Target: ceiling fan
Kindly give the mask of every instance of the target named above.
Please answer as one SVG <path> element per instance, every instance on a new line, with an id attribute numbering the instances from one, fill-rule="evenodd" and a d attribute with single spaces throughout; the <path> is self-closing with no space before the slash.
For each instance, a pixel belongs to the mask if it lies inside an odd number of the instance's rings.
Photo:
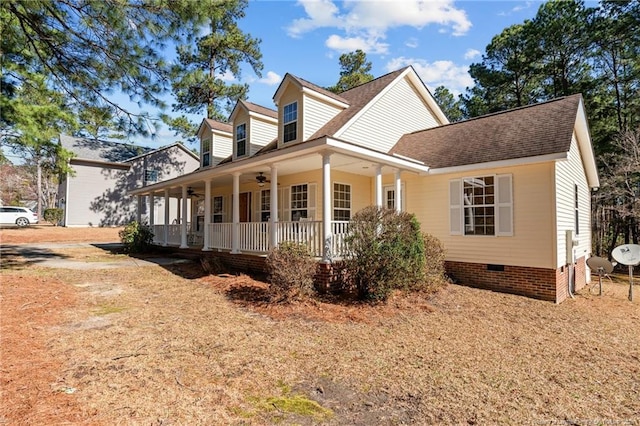
<path id="1" fill-rule="evenodd" d="M 201 197 L 201 194 L 197 194 L 193 189 L 192 187 L 188 187 L 187 191 L 187 195 L 190 197 Z"/>
<path id="2" fill-rule="evenodd" d="M 256 181 L 258 184 L 258 186 L 263 187 L 267 182 L 270 183 L 270 181 L 269 179 L 268 181 L 266 176 L 264 176 L 263 172 L 259 172 L 259 173 L 256 177 Z"/>

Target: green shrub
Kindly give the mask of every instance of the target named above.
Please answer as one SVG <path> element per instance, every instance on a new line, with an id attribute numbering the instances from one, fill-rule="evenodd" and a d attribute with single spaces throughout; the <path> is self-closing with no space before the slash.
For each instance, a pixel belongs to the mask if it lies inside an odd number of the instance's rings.
<path id="1" fill-rule="evenodd" d="M 154 235 L 150 227 L 140 224 L 136 220 L 126 225 L 124 229 L 119 232 L 119 236 L 124 246 L 126 252 L 133 253 L 139 253 L 146 252 L 150 250 Z"/>
<path id="2" fill-rule="evenodd" d="M 62 223 L 64 213 L 63 209 L 57 208 L 48 208 L 44 210 L 43 216 L 44 220 L 51 223 L 55 226 L 57 226 L 61 221 Z"/>
<path id="3" fill-rule="evenodd" d="M 350 232 L 346 240 L 348 249 L 344 261 L 348 277 L 360 300 L 386 300 L 393 289 L 411 289 L 423 280 L 425 270 L 424 243 L 420 229 L 420 225 L 414 215 L 374 206 L 370 206 L 355 214 L 350 225 Z"/>
<path id="4" fill-rule="evenodd" d="M 269 292 L 272 300 L 279 302 L 286 302 L 304 296 L 310 296 L 314 291 L 314 278 L 316 271 L 317 264 L 306 245 L 289 242 L 285 242 L 280 244 L 277 248 L 271 250 L 267 256 L 266 261 L 266 266 L 268 274 Z"/>
<path id="5" fill-rule="evenodd" d="M 434 291 L 441 286 L 446 284 L 445 267 L 445 251 L 444 246 L 440 240 L 434 236 L 424 233 L 423 238 L 425 253 L 425 278 L 422 283 L 419 284 L 416 290 Z"/>

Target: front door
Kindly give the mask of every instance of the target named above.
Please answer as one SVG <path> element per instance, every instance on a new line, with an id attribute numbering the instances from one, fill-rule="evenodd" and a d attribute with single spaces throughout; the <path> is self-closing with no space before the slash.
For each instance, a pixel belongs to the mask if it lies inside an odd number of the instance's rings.
<path id="1" fill-rule="evenodd" d="M 251 200 L 251 192 L 239 193 L 239 214 L 240 222 L 249 222 L 251 216 L 250 212 Z"/>

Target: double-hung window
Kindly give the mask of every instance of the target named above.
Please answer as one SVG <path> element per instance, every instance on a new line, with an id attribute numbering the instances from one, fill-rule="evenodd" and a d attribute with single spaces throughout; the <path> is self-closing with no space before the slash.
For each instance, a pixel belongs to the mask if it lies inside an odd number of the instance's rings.
<path id="1" fill-rule="evenodd" d="M 145 169 L 144 174 L 144 181 L 147 183 L 153 182 L 157 182 L 158 180 L 158 171 L 154 169 Z"/>
<path id="2" fill-rule="evenodd" d="M 512 200 L 512 175 L 490 175 L 488 176 L 467 177 L 450 181 L 450 234 L 459 235 L 503 236 L 513 235 Z"/>
<path id="3" fill-rule="evenodd" d="M 339 221 L 346 221 L 350 220 L 351 212 L 351 186 L 346 184 L 334 183 L 334 187 L 333 202 L 334 206 L 333 211 L 334 220 Z"/>
<path id="4" fill-rule="evenodd" d="M 284 143 L 295 140 L 297 137 L 297 101 L 292 103 L 284 106 L 283 111 L 283 141 Z"/>
<path id="5" fill-rule="evenodd" d="M 246 144 L 247 140 L 246 139 L 246 124 L 244 123 L 236 126 L 236 156 L 239 157 L 245 156 L 247 153 Z"/>
<path id="6" fill-rule="evenodd" d="M 265 222 L 269 221 L 271 213 L 270 211 L 271 205 L 271 195 L 269 189 L 264 189 L 260 191 L 260 200 L 261 222 Z"/>
<path id="7" fill-rule="evenodd" d="M 299 185 L 293 185 L 291 188 L 291 215 L 292 221 L 298 221 L 301 219 L 308 217 L 308 184 L 301 184 Z"/>
<path id="8" fill-rule="evenodd" d="M 212 200 L 213 206 L 212 223 L 223 223 L 224 211 L 223 196 L 214 196 Z"/>
<path id="9" fill-rule="evenodd" d="M 203 141 L 202 139 L 201 150 L 202 157 L 201 159 L 202 163 L 202 167 L 205 167 L 210 165 L 211 153 L 211 139 L 204 139 Z"/>

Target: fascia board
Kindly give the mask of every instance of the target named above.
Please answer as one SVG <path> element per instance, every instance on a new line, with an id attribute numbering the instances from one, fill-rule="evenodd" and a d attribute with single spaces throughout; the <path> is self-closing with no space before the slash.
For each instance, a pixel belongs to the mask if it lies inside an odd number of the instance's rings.
<path id="1" fill-rule="evenodd" d="M 563 152 L 561 153 L 550 154 L 544 155 L 520 158 L 514 159 L 495 161 L 483 163 L 477 163 L 465 165 L 440 168 L 432 168 L 429 170 L 429 174 L 437 175 L 438 174 L 445 174 L 478 170 L 482 170 L 495 168 L 510 167 L 532 164 L 546 162 L 567 160 L 568 156 L 568 152 Z"/>

